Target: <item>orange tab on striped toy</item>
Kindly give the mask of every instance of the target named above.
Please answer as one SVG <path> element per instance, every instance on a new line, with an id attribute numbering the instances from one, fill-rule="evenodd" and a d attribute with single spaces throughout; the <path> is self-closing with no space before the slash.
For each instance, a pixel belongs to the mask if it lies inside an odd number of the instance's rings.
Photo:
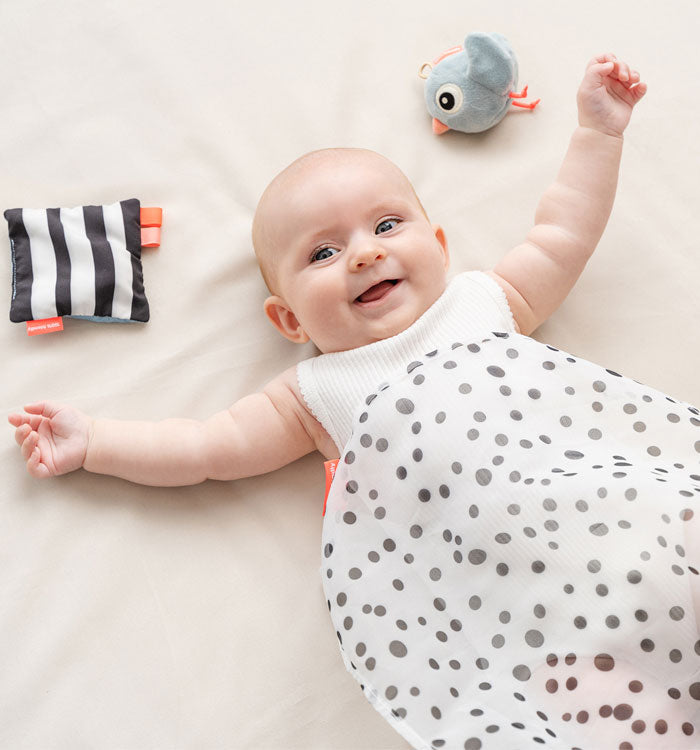
<path id="1" fill-rule="evenodd" d="M 325 516 L 327 501 L 332 482 L 334 478 L 339 459 L 324 461 L 324 465 L 326 477 L 326 483 L 323 513 L 322 515 Z"/>
<path id="2" fill-rule="evenodd" d="M 161 238 L 162 214 L 163 212 L 161 207 L 140 207 L 140 214 L 141 240 L 141 246 L 147 248 L 159 247 Z"/>
<path id="3" fill-rule="evenodd" d="M 63 324 L 62 317 L 54 317 L 54 318 L 26 321 L 27 333 L 30 336 L 56 332 L 63 330 Z"/>
<path id="4" fill-rule="evenodd" d="M 147 248 L 156 247 L 160 247 L 161 231 L 160 227 L 141 227 L 141 246 Z"/>
<path id="5" fill-rule="evenodd" d="M 141 227 L 158 227 L 162 226 L 162 208 L 158 207 L 140 207 L 140 223 Z"/>

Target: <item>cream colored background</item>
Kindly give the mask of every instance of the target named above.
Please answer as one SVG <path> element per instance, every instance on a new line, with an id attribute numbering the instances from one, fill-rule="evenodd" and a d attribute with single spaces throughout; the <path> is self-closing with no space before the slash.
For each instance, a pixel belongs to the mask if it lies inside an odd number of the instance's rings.
<path id="1" fill-rule="evenodd" d="M 0 209 L 107 203 L 130 197 L 165 208 L 162 247 L 144 251 L 144 278 L 153 318 L 144 327 L 110 326 L 67 320 L 64 333 L 28 338 L 21 324 L 0 324 L 3 415 L 35 399 L 65 401 L 96 416 L 157 419 L 173 416 L 205 418 L 259 387 L 283 368 L 314 353 L 281 339 L 261 314 L 265 291 L 249 243 L 250 222 L 259 195 L 273 175 L 304 151 L 334 145 L 366 146 L 388 155 L 412 180 L 432 219 L 443 224 L 452 250 L 452 270 L 487 269 L 526 235 L 540 194 L 555 177 L 576 120 L 575 92 L 589 57 L 610 50 L 639 69 L 650 88 L 628 128 L 616 206 L 602 241 L 572 294 L 534 337 L 700 405 L 699 185 L 698 6 L 693 0 L 564 3 L 559 1 L 348 1 L 217 0 L 140 2 L 3 0 L 0 4 L 0 67 L 4 77 L 0 143 Z M 323 466 L 318 453 L 264 478 L 172 489 L 150 488 L 82 472 L 44 482 L 28 477 L 8 425 L 0 441 L 0 748 L 10 750 L 47 748 L 397 750 L 407 745 L 374 711 L 343 667 L 319 577 Z M 498 30 L 511 40 L 531 95 L 543 99 L 535 113 L 513 111 L 496 129 L 479 136 L 431 134 L 418 67 L 474 30 Z M 0 276 L 9 313 L 10 270 L 8 242 Z"/>

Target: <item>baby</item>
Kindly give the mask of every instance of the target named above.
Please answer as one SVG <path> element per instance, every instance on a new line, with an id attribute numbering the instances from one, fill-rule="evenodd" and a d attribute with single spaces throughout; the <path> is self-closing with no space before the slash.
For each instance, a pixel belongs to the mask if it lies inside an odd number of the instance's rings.
<path id="1" fill-rule="evenodd" d="M 30 474 L 41 479 L 80 469 L 158 486 L 194 484 L 208 479 L 231 480 L 272 471 L 316 449 L 327 458 L 344 457 L 330 497 L 324 528 L 324 586 L 346 665 L 363 687 L 369 700 L 415 747 L 506 748 L 536 741 L 555 747 L 641 747 L 692 747 L 698 709 L 673 712 L 672 701 L 700 701 L 700 684 L 692 680 L 697 634 L 687 573 L 659 586 L 671 598 L 665 617 L 688 626 L 669 660 L 691 671 L 653 679 L 665 666 L 638 672 L 629 634 L 620 624 L 641 627 L 655 611 L 616 589 L 617 579 L 598 579 L 595 593 L 575 606 L 599 606 L 612 589 L 621 611 L 607 616 L 602 634 L 586 645 L 574 638 L 596 630 L 580 612 L 546 630 L 539 620 L 566 615 L 576 587 L 566 578 L 552 600 L 524 575 L 569 571 L 555 540 L 545 545 L 532 524 L 524 527 L 526 538 L 541 546 L 534 561 L 524 556 L 486 568 L 516 535 L 504 530 L 517 517 L 521 527 L 529 510 L 513 501 L 493 524 L 488 515 L 507 491 L 531 496 L 540 513 L 553 513 L 567 492 L 576 494 L 575 519 L 584 519 L 577 554 L 585 556 L 584 569 L 571 566 L 572 580 L 617 567 L 609 561 L 621 545 L 608 530 L 629 528 L 618 503 L 605 506 L 618 515 L 586 517 L 583 512 L 607 495 L 599 472 L 552 470 L 540 483 L 552 494 L 535 500 L 532 478 L 514 488 L 522 473 L 512 470 L 500 486 L 501 454 L 489 467 L 471 463 L 469 450 L 439 468 L 441 479 L 434 481 L 422 458 L 426 445 L 438 453 L 437 425 L 452 421 L 448 410 L 424 409 L 413 394 L 428 376 L 464 402 L 496 382 L 502 399 L 516 390 L 503 380 L 513 362 L 533 362 L 533 378 L 548 370 L 560 374 L 577 361 L 527 338 L 566 298 L 598 243 L 613 205 L 625 127 L 647 88 L 636 71 L 610 53 L 590 60 L 577 95 L 579 121 L 556 181 L 544 192 L 528 237 L 490 271 L 461 274 L 448 284 L 449 249 L 443 229 L 430 221 L 407 177 L 383 156 L 360 149 L 327 149 L 306 154 L 281 172 L 262 194 L 253 223 L 253 245 L 270 294 L 263 306 L 272 325 L 291 342 L 313 342 L 322 354 L 283 372 L 264 387 L 206 420 L 169 419 L 157 423 L 94 419 L 69 406 L 39 401 L 8 417 Z M 409 443 L 383 428 L 377 417 L 386 413 L 426 439 L 388 478 L 385 468 L 376 471 L 361 452 L 372 445 L 374 461 Z M 515 428 L 472 409 L 475 423 L 466 435 L 476 442 L 493 426 L 492 444 L 517 444 L 507 432 Z M 611 372 L 580 360 L 572 378 L 590 376 L 600 412 L 615 389 L 601 378 Z M 525 629 L 520 640 L 488 631 L 487 616 Z M 469 473 L 465 511 L 442 510 Z M 438 553 L 438 543 L 450 546 L 449 560 L 419 570 L 413 563 Z M 417 506 L 381 500 L 409 476 L 402 493 L 418 497 Z M 686 513 L 675 538 L 684 542 L 696 532 L 698 514 Z M 657 633 L 642 640 L 642 652 L 660 654 L 667 642 Z M 455 578 L 447 568 L 468 562 L 487 581 L 480 587 L 475 573 Z M 561 447 L 568 436 L 540 435 L 542 455 Z M 525 406 L 547 396 L 546 384 L 524 390 Z M 647 469 L 637 488 L 626 488 L 621 504 L 644 495 Z M 643 575 L 625 558 L 626 585 L 637 584 Z M 398 400 L 383 383 L 403 373 Z M 580 686 L 577 712 L 562 686 Z M 447 380 L 468 361 L 476 376 Z M 657 393 L 647 389 L 629 409 L 638 410 Z M 550 653 L 528 667 L 531 653 L 545 644 Z M 550 533 L 564 523 L 545 514 L 541 522 Z M 567 449 L 566 460 L 578 463 L 585 453 Z M 596 428 L 588 430 L 589 443 L 608 436 Z M 522 411 L 509 408 L 503 419 L 522 420 Z M 400 521 L 390 516 L 400 504 L 408 515 Z M 572 642 L 581 654 L 574 677 Z M 455 638 L 460 631 L 472 638 L 467 647 Z M 499 591 L 500 579 L 514 587 Z M 624 380 L 628 400 L 633 382 Z"/>
<path id="2" fill-rule="evenodd" d="M 275 178 L 262 195 L 253 223 L 253 241 L 264 279 L 273 294 L 264 303 L 265 314 L 284 337 L 296 342 L 312 341 L 322 353 L 342 352 L 392 337 L 410 327 L 446 291 L 449 256 L 444 229 L 431 224 L 410 182 L 394 164 L 375 153 L 358 149 L 329 149 L 304 155 Z M 82 468 L 148 485 L 167 486 L 195 484 L 207 479 L 230 480 L 273 471 L 316 449 L 328 458 L 338 457 L 341 450 L 308 407 L 299 388 L 295 366 L 268 383 L 261 392 L 249 395 L 204 422 L 173 418 L 156 423 L 94 419 L 68 406 L 39 401 L 8 417 L 30 474 L 41 479 Z M 488 275 L 503 289 L 518 332 L 528 336 L 558 308 L 576 282 L 604 230 L 613 204 L 625 129 L 633 108 L 647 91 L 638 73 L 609 53 L 590 60 L 578 94 L 579 123 L 555 183 L 546 190 L 536 211 L 535 225 L 524 242 L 508 253 Z"/>

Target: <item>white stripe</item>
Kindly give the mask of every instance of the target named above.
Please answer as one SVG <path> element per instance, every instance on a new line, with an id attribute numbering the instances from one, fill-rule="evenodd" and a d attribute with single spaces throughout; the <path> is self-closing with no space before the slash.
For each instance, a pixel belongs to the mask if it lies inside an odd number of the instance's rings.
<path id="1" fill-rule="evenodd" d="M 60 208 L 60 220 L 63 225 L 66 242 L 71 262 L 71 306 L 72 315 L 95 315 L 95 275 L 94 262 L 91 245 L 86 233 L 82 206 L 68 209 Z"/>
<path id="2" fill-rule="evenodd" d="M 31 302 L 32 316 L 34 320 L 56 317 L 57 313 L 55 298 L 57 271 L 55 251 L 49 234 L 47 212 L 43 209 L 22 209 L 22 217 L 25 227 L 30 239 L 30 250 L 33 279 L 31 294 Z"/>
<path id="3" fill-rule="evenodd" d="M 124 220 L 120 203 L 111 204 L 103 206 L 103 213 L 107 239 L 111 247 L 115 269 L 115 286 L 112 310 L 112 317 L 127 319 L 131 319 L 131 314 L 133 295 L 133 271 L 131 261 L 131 255 L 127 249 L 125 233 Z"/>

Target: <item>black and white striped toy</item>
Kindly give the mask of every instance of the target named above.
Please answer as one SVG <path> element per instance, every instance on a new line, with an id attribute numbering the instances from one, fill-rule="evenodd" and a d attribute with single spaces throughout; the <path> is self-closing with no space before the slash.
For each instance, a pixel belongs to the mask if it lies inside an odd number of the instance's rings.
<path id="1" fill-rule="evenodd" d="M 71 208 L 28 209 L 24 208 L 9 209 L 4 212 L 9 228 L 12 264 L 12 295 L 10 318 L 12 322 L 36 321 L 65 316 L 103 322 L 145 322 L 149 320 L 149 306 L 145 295 L 141 259 L 141 248 L 160 245 L 161 209 L 141 209 L 139 199 L 128 199 L 108 205 L 88 205 Z"/>

